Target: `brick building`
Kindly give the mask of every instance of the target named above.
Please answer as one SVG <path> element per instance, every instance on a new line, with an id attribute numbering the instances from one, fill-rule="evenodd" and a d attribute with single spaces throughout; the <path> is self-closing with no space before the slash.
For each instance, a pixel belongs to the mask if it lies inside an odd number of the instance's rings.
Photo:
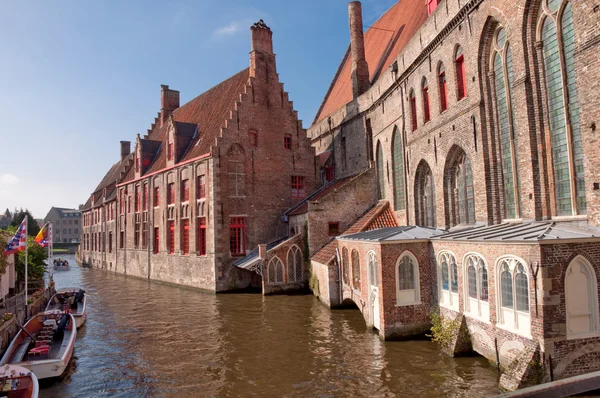
<path id="1" fill-rule="evenodd" d="M 122 142 L 121 161 L 113 166 L 84 206 L 84 224 L 80 260 L 91 265 L 134 276 L 191 286 L 217 292 L 262 285 L 260 276 L 243 268 L 231 266 L 233 262 L 249 254 L 261 244 L 268 244 L 286 237 L 289 229 L 280 219 L 284 212 L 317 188 L 317 177 L 314 150 L 278 77 L 271 32 L 262 20 L 251 27 L 250 66 L 180 107 L 178 92 L 163 84 L 161 91 L 161 110 L 145 136 L 138 135 L 132 153 L 128 142 Z M 307 277 L 298 247 L 291 257 L 300 268 L 294 276 L 298 285 L 303 286 Z"/>
<path id="2" fill-rule="evenodd" d="M 49 211 L 43 221 L 42 225 L 47 222 L 51 222 L 53 225 L 53 238 L 54 242 L 65 243 L 78 243 L 81 236 L 82 229 L 81 228 L 81 211 L 77 209 L 72 209 L 56 207 L 53 206 Z"/>
<path id="3" fill-rule="evenodd" d="M 360 2 L 349 2 L 350 44 L 308 133 L 317 152 L 321 175 L 336 182 L 372 174 L 357 188 L 347 184 L 337 188 L 337 196 L 348 199 L 346 214 L 367 214 L 377 207 L 389 206 L 399 226 L 373 231 L 340 228 L 338 238 L 311 239 L 310 231 L 322 229 L 339 218 L 337 206 L 308 206 L 308 241 L 312 247 L 313 290 L 325 304 L 334 307 L 352 301 L 362 311 L 368 325 L 375 326 L 382 338 L 405 338 L 424 332 L 430 312 L 437 311 L 456 328 L 455 338 L 447 347 L 451 355 L 471 349 L 499 364 L 503 373 L 500 384 L 509 390 L 551 378 L 562 378 L 600 368 L 600 317 L 598 306 L 600 223 L 599 177 L 600 161 L 595 146 L 600 107 L 595 94 L 600 78 L 599 1 L 539 0 L 498 1 L 479 0 L 427 2 L 413 0 L 396 3 L 364 33 Z"/>

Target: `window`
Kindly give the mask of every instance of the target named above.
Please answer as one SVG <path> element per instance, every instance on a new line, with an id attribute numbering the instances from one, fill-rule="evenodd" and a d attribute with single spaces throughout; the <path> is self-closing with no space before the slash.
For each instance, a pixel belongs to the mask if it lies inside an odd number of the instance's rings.
<path id="1" fill-rule="evenodd" d="M 417 121 L 417 117 L 416 100 L 415 93 L 413 89 L 411 89 L 410 92 L 409 96 L 410 100 L 411 116 L 412 131 L 416 130 L 418 125 Z"/>
<path id="2" fill-rule="evenodd" d="M 498 291 L 500 292 L 499 297 L 498 323 L 504 326 L 508 329 L 526 335 L 530 335 L 529 296 L 529 289 L 527 269 L 527 265 L 524 260 L 511 256 L 504 256 L 498 260 L 496 268 L 499 282 Z"/>
<path id="3" fill-rule="evenodd" d="M 245 155 L 242 147 L 237 144 L 233 144 L 228 152 L 227 161 L 228 166 L 229 188 L 229 197 L 236 197 L 240 198 L 245 197 Z"/>
<path id="4" fill-rule="evenodd" d="M 142 231 L 141 235 L 142 235 L 141 241 L 141 245 L 142 249 L 147 249 L 148 245 L 148 224 L 147 222 L 143 222 L 142 225 Z"/>
<path id="5" fill-rule="evenodd" d="M 120 248 L 123 249 L 124 247 L 124 245 L 125 241 L 124 243 L 125 238 L 124 237 L 124 232 L 122 229 L 120 232 Z"/>
<path id="6" fill-rule="evenodd" d="M 189 254 L 189 219 L 184 219 L 183 221 L 182 219 L 181 232 L 181 242 L 180 242 L 182 254 L 187 255 Z"/>
<path id="7" fill-rule="evenodd" d="M 253 130 L 250 130 L 249 133 L 249 145 L 253 147 L 257 147 L 258 146 L 257 137 L 257 132 Z"/>
<path id="8" fill-rule="evenodd" d="M 197 199 L 202 199 L 206 197 L 205 186 L 205 175 L 202 174 L 197 176 Z"/>
<path id="9" fill-rule="evenodd" d="M 378 185 L 378 199 L 385 199 L 385 176 L 384 163 L 382 146 L 380 141 L 378 141 L 377 146 L 376 154 L 376 158 Z"/>
<path id="10" fill-rule="evenodd" d="M 79 234 L 79 229 L 78 228 L 74 228 L 74 234 Z"/>
<path id="11" fill-rule="evenodd" d="M 143 211 L 147 211 L 148 209 L 148 199 L 149 201 L 148 192 L 148 184 L 144 182 L 143 189 L 142 201 L 143 205 Z"/>
<path id="12" fill-rule="evenodd" d="M 187 179 L 181 180 L 180 195 L 181 202 L 188 202 L 189 200 L 189 180 Z"/>
<path id="13" fill-rule="evenodd" d="M 439 289 L 440 291 L 440 304 L 449 307 L 454 310 L 458 311 L 459 302 L 458 293 L 458 268 L 456 258 L 450 251 L 442 251 L 438 256 L 437 262 L 438 266 Z"/>
<path id="14" fill-rule="evenodd" d="M 446 181 L 445 196 L 446 206 L 448 210 L 447 216 L 449 225 L 453 226 L 460 225 L 475 224 L 474 189 L 472 171 L 469 160 L 463 150 L 456 146 L 451 149 L 448 159 L 444 180 Z"/>
<path id="15" fill-rule="evenodd" d="M 160 249 L 160 236 L 159 229 L 160 228 L 156 227 L 154 229 L 154 239 L 153 252 L 154 254 L 158 254 Z"/>
<path id="16" fill-rule="evenodd" d="M 371 120 L 370 119 L 366 119 L 366 129 L 367 137 L 366 135 L 367 145 L 367 160 L 370 161 L 374 160 L 373 157 L 374 153 L 373 152 L 373 133 L 372 129 Z M 344 150 L 345 152 L 345 147 Z M 345 158 L 344 161 L 345 163 Z"/>
<path id="17" fill-rule="evenodd" d="M 134 248 L 136 248 L 136 249 L 140 247 L 140 242 L 139 237 L 140 239 L 140 234 L 141 224 L 138 222 L 136 222 L 134 228 Z"/>
<path id="18" fill-rule="evenodd" d="M 520 217 L 520 198 L 518 188 L 518 172 L 516 156 L 517 138 L 515 131 L 512 91 L 513 84 L 512 57 L 511 49 L 506 37 L 506 31 L 500 27 L 496 32 L 493 43 L 492 55 L 493 63 L 493 76 L 495 91 L 499 134 L 500 138 L 500 154 L 503 182 L 504 204 L 504 218 L 510 219 Z"/>
<path id="19" fill-rule="evenodd" d="M 351 258 L 352 260 L 352 271 L 353 285 L 354 289 L 356 289 L 360 290 L 361 286 L 361 278 L 360 271 L 361 273 L 360 265 L 360 261 L 359 254 L 357 250 L 352 250 Z"/>
<path id="20" fill-rule="evenodd" d="M 198 227 L 197 236 L 197 255 L 203 256 L 207 254 L 206 245 L 206 217 L 197 217 L 197 229 Z"/>
<path id="21" fill-rule="evenodd" d="M 416 174 L 415 185 L 416 223 L 420 226 L 435 227 L 436 225 L 435 195 L 433 178 L 431 170 L 428 164 L 424 161 L 422 161 L 417 168 Z"/>
<path id="22" fill-rule="evenodd" d="M 418 262 L 415 256 L 409 251 L 405 251 L 398 259 L 396 265 L 396 284 L 397 288 L 396 293 L 396 303 L 398 306 L 403 305 L 411 305 L 420 304 L 420 292 L 419 273 Z"/>
<path id="23" fill-rule="evenodd" d="M 466 312 L 487 322 L 489 321 L 488 286 L 488 273 L 487 266 L 482 256 L 478 254 L 467 254 L 464 259 L 463 263 L 466 273 L 464 280 L 468 287 L 465 292 L 465 312 Z"/>
<path id="24" fill-rule="evenodd" d="M 565 300 L 567 332 L 567 339 L 585 338 L 595 336 L 597 336 L 600 330 L 598 308 L 598 295 L 596 275 L 592 266 L 583 256 L 579 256 L 572 260 L 567 269 L 565 276 Z"/>
<path id="25" fill-rule="evenodd" d="M 169 142 L 168 145 L 168 160 L 173 160 L 174 146 L 172 142 Z"/>
<path id="26" fill-rule="evenodd" d="M 331 236 L 338 236 L 340 231 L 339 230 L 339 222 L 329 222 L 328 225 L 328 235 Z"/>
<path id="27" fill-rule="evenodd" d="M 447 93 L 446 80 L 445 69 L 444 65 L 440 62 L 438 69 L 438 81 L 440 101 L 440 113 L 447 110 Z"/>
<path id="28" fill-rule="evenodd" d="M 174 222 L 175 221 L 171 220 L 167 222 L 168 228 L 168 253 L 170 254 L 174 254 L 175 244 L 175 233 Z"/>
<path id="29" fill-rule="evenodd" d="M 392 139 L 392 151 L 393 173 L 394 195 L 394 210 L 401 210 L 405 209 L 405 198 L 404 155 L 402 137 L 397 127 L 395 127 Z"/>
<path id="30" fill-rule="evenodd" d="M 303 260 L 302 253 L 299 247 L 294 244 L 288 251 L 287 257 L 288 273 L 288 283 L 301 282 L 303 281 Z"/>
<path id="31" fill-rule="evenodd" d="M 291 178 L 292 194 L 292 198 L 303 198 L 306 196 L 305 181 L 305 177 L 301 176 L 292 176 Z"/>
<path id="32" fill-rule="evenodd" d="M 246 247 L 246 229 L 245 218 L 241 217 L 232 217 L 230 220 L 230 251 L 232 256 L 245 255 Z"/>
<path id="33" fill-rule="evenodd" d="M 274 257 L 269 261 L 267 269 L 267 283 L 283 283 L 284 267 L 282 261 L 278 257 Z"/>
<path id="34" fill-rule="evenodd" d="M 559 216 L 586 214 L 586 202 L 582 144 L 581 140 L 579 107 L 576 83 L 576 74 L 574 58 L 575 46 L 575 38 L 572 6 L 570 1 L 562 0 L 547 0 L 542 2 L 542 16 L 539 22 L 542 42 L 545 69 L 546 93 L 549 117 L 550 141 L 556 205 L 555 214 Z"/>
<path id="35" fill-rule="evenodd" d="M 112 253 L 113 236 L 113 233 L 111 232 L 109 232 L 108 247 L 108 253 Z"/>
<path id="36" fill-rule="evenodd" d="M 349 260 L 348 251 L 346 247 L 344 247 L 342 251 L 342 257 L 343 277 L 343 283 L 347 285 L 350 283 L 350 279 L 349 275 L 350 271 L 350 265 Z"/>
<path id="37" fill-rule="evenodd" d="M 334 180 L 334 170 L 333 166 L 326 166 L 325 169 L 325 181 L 328 182 L 329 182 Z"/>
<path id="38" fill-rule="evenodd" d="M 169 183 L 167 186 L 167 195 L 168 205 L 171 205 L 175 203 L 175 198 L 174 183 Z"/>
<path id="39" fill-rule="evenodd" d="M 459 100 L 463 98 L 467 95 L 466 76 L 465 69 L 463 52 L 461 47 L 459 46 L 456 51 L 455 62 L 456 73 L 457 89 L 457 99 Z"/>
<path id="40" fill-rule="evenodd" d="M 423 108 L 423 122 L 426 123 L 430 121 L 430 111 L 429 100 L 428 83 L 426 78 L 423 78 L 422 83 Z"/>
<path id="41" fill-rule="evenodd" d="M 123 188 L 120 192 L 120 214 L 124 214 L 125 208 L 125 191 Z"/>
<path id="42" fill-rule="evenodd" d="M 284 148 L 288 150 L 291 150 L 292 148 L 292 136 L 288 134 L 287 133 L 284 137 Z"/>
<path id="43" fill-rule="evenodd" d="M 160 189 L 157 185 L 155 188 L 154 186 L 154 207 L 159 207 L 160 203 Z"/>
<path id="44" fill-rule="evenodd" d="M 136 185 L 135 188 L 135 211 L 137 212 L 141 211 L 140 210 L 141 194 L 139 185 Z"/>
<path id="45" fill-rule="evenodd" d="M 78 225 L 79 221 L 80 220 L 75 219 L 77 220 L 74 220 L 74 225 Z"/>
<path id="46" fill-rule="evenodd" d="M 370 285 L 374 288 L 378 288 L 378 282 L 379 278 L 378 271 L 378 263 L 376 255 L 373 251 L 372 251 L 368 253 L 368 259 L 369 281 Z"/>

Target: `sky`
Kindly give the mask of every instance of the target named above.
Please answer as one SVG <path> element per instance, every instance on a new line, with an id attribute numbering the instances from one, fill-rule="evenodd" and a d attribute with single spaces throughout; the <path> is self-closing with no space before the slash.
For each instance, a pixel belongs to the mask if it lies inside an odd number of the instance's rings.
<path id="1" fill-rule="evenodd" d="M 309 127 L 349 44 L 347 0 L 236 0 L 183 0 L 179 1 L 115 0 L 94 1 L 90 0 L 30 1 L 2 2 L 0 18 L 0 117 L 3 121 L 0 130 L 0 209 L 28 208 L 36 218 L 44 218 L 52 206 L 74 208 L 84 203 L 111 166 L 120 159 L 120 140 L 135 141 L 136 134 L 144 135 L 160 109 L 160 85 L 165 84 L 181 92 L 181 105 L 249 65 L 250 25 L 262 18 L 272 30 L 279 76 L 290 96 L 305 128 Z M 396 0 L 363 0 L 363 23 L 367 27 L 394 4 Z"/>

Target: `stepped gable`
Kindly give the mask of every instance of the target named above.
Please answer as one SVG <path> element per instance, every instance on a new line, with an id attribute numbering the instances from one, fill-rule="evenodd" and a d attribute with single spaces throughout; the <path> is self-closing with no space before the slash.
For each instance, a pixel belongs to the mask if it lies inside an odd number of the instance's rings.
<path id="1" fill-rule="evenodd" d="M 383 228 L 397 227 L 398 223 L 396 218 L 391 209 L 388 201 L 380 200 L 379 202 L 360 217 L 340 235 L 346 235 Z M 326 265 L 335 257 L 335 249 L 339 246 L 335 238 L 314 254 L 311 260 Z"/>
<path id="2" fill-rule="evenodd" d="M 400 0 L 376 21 L 364 34 L 365 55 L 369 70 L 369 77 L 371 85 L 376 82 L 381 74 L 387 69 L 428 17 L 427 10 L 422 0 Z M 342 61 L 314 120 L 313 124 L 323 119 L 352 100 L 351 66 L 352 62 L 349 48 Z"/>
<path id="3" fill-rule="evenodd" d="M 106 196 L 104 201 L 108 201 L 116 197 L 116 185 L 119 181 L 121 173 L 124 167 L 128 167 L 133 155 L 131 152 L 125 159 L 114 164 L 105 175 L 88 199 L 82 209 L 84 211 L 91 208 L 92 198 L 93 196 L 97 205 L 104 194 L 103 189 L 107 188 Z M 134 168 L 130 166 L 128 172 L 132 172 Z"/>
<path id="4" fill-rule="evenodd" d="M 322 187 L 311 194 L 311 195 L 304 199 L 286 212 L 287 215 L 292 216 L 303 214 L 308 211 L 308 205 L 309 201 L 315 201 L 321 199 L 325 197 L 332 192 L 342 187 L 348 182 L 358 176 L 354 175 L 345 178 L 333 181 Z"/>

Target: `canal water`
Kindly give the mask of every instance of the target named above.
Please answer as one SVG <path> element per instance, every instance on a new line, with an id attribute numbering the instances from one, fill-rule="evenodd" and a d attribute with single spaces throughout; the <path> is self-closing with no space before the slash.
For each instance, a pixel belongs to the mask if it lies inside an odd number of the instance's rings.
<path id="1" fill-rule="evenodd" d="M 366 327 L 359 310 L 329 310 L 312 296 L 281 296 L 263 297 L 258 294 L 238 294 L 216 295 L 77 266 L 73 256 L 67 256 L 72 269 L 54 273 L 57 287 L 82 287 L 88 293 L 88 316 L 86 324 L 79 330 L 74 358 L 64 379 L 43 386 L 40 397 L 294 397 L 382 397 L 489 396 L 497 393 L 498 373 L 483 357 L 449 358 L 441 353 L 431 341 L 383 342 Z"/>

